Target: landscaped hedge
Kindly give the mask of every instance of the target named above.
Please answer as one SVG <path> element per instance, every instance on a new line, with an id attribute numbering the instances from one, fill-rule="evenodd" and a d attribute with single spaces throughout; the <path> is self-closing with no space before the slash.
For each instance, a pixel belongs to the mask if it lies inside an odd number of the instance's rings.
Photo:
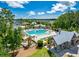
<path id="1" fill-rule="evenodd" d="M 41 48 L 43 47 L 43 40 L 38 40 L 37 44 L 38 46 L 36 47 Z"/>

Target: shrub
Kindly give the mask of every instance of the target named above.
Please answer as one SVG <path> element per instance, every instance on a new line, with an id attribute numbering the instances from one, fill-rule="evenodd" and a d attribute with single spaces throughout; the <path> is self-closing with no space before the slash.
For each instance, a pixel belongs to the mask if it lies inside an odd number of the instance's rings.
<path id="1" fill-rule="evenodd" d="M 45 47 L 48 43 L 48 41 L 46 40 L 44 40 L 43 44 Z"/>
<path id="2" fill-rule="evenodd" d="M 43 40 L 38 40 L 38 42 L 37 43 L 39 48 L 42 48 L 43 46 Z"/>
<path id="3" fill-rule="evenodd" d="M 68 55 L 68 57 L 75 57 L 72 55 Z"/>
<path id="4" fill-rule="evenodd" d="M 0 50 L 0 57 L 5 57 L 3 56 L 7 57 L 10 57 L 10 54 L 7 52 L 3 50 Z"/>
<path id="5" fill-rule="evenodd" d="M 52 38 L 50 36 L 48 39 L 48 44 L 51 44 L 52 42 Z"/>
<path id="6" fill-rule="evenodd" d="M 48 52 L 51 58 L 52 57 L 56 57 L 56 56 L 53 51 L 52 53 L 49 49 Z"/>

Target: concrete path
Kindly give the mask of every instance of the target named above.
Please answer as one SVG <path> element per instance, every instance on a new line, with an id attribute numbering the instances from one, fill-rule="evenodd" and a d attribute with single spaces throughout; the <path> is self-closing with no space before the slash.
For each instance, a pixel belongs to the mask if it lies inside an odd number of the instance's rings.
<path id="1" fill-rule="evenodd" d="M 15 56 L 18 57 L 29 57 L 30 56 L 37 51 L 36 47 L 34 47 L 24 50 L 24 48 L 19 49 L 19 53 Z"/>

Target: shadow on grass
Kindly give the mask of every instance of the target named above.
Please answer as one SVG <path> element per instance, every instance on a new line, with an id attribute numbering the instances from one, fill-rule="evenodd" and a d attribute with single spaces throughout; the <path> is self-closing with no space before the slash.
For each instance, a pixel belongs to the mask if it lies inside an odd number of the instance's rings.
<path id="1" fill-rule="evenodd" d="M 42 49 L 44 47 L 40 47 L 36 46 L 36 49 Z"/>
<path id="2" fill-rule="evenodd" d="M 50 57 L 56 57 L 54 53 L 49 50 L 48 49 L 48 53 Z"/>

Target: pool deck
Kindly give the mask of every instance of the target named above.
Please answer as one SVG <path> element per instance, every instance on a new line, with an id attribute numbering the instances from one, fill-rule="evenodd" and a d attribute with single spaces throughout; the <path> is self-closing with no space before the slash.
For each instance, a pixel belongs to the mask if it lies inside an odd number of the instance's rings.
<path id="1" fill-rule="evenodd" d="M 51 30 L 47 29 L 44 29 L 48 31 L 44 34 L 39 35 L 35 35 L 31 36 L 34 38 L 31 38 L 37 42 L 40 38 L 41 39 L 53 36 L 54 35 L 56 35 L 56 33 Z M 28 31 L 34 30 L 34 29 L 28 29 L 30 30 L 25 30 L 25 32 Z M 36 30 L 37 30 L 36 28 L 35 31 Z"/>
<path id="2" fill-rule="evenodd" d="M 51 37 L 54 35 L 54 32 L 52 32 L 47 34 L 36 36 L 35 40 L 36 39 L 37 40 L 44 38 Z"/>

